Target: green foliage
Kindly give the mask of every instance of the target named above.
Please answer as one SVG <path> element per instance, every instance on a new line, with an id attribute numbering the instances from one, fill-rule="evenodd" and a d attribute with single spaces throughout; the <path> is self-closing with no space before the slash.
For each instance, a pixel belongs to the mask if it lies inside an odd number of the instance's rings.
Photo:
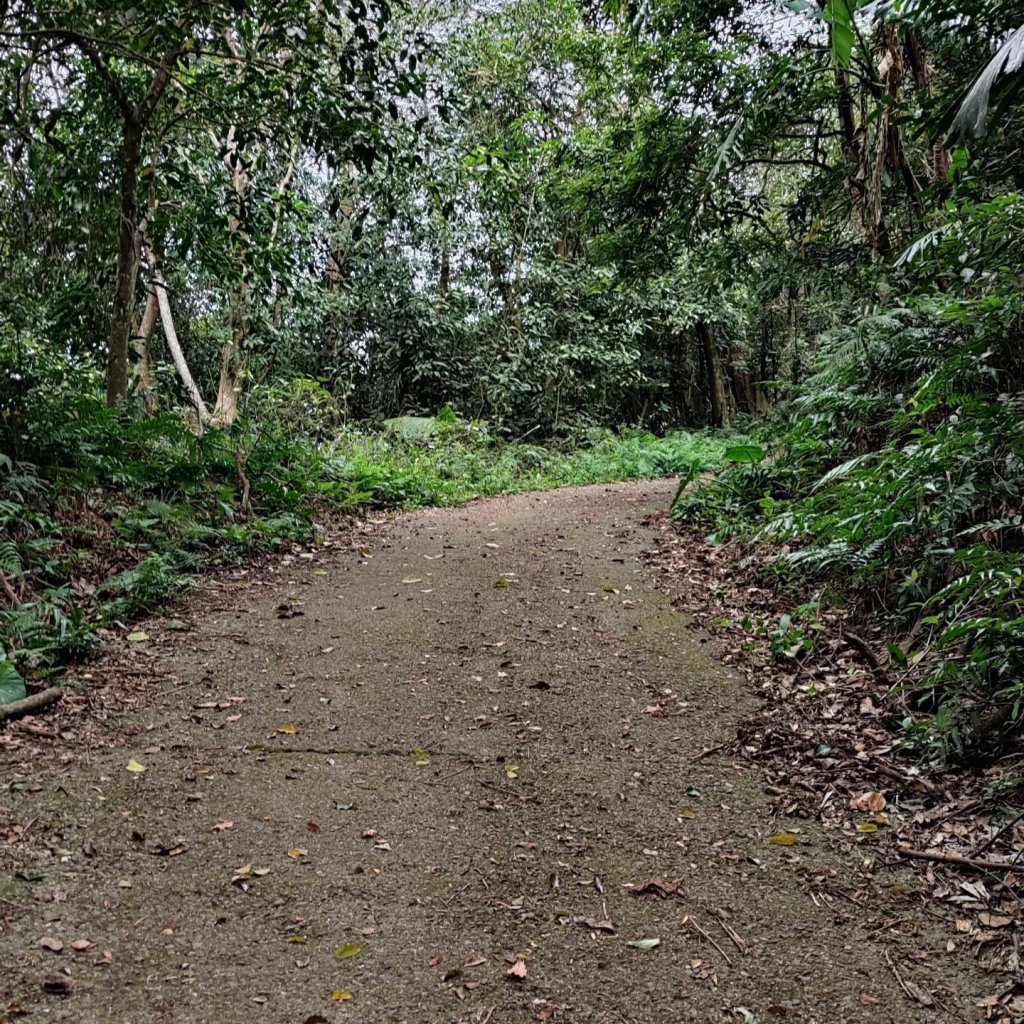
<path id="1" fill-rule="evenodd" d="M 315 543 L 317 513 L 341 514 L 362 505 L 413 508 L 535 488 L 673 474 L 696 458 L 717 465 L 726 442 L 703 435 L 675 434 L 660 439 L 646 433 L 596 430 L 556 447 L 507 442 L 483 423 L 461 421 L 448 406 L 432 418 L 403 418 L 381 433 L 330 425 L 336 411 L 330 394 L 313 381 L 295 380 L 257 392 L 263 416 L 239 421 L 231 432 L 193 433 L 178 414 L 139 420 L 127 411 L 108 410 L 96 399 L 52 390 L 44 372 L 22 392 L 0 428 L 0 444 L 15 457 L 0 454 L 0 568 L 5 584 L 0 597 L 0 648 L 8 653 L 0 668 L 14 681 L 17 668 L 38 673 L 95 649 L 100 631 L 166 608 L 200 570 L 296 543 Z"/>
<path id="2" fill-rule="evenodd" d="M 1013 739 L 1024 720 L 1024 562 L 1020 496 L 1024 491 L 1024 377 L 1016 346 L 1023 312 L 1015 268 L 1006 267 L 985 276 L 964 273 L 961 293 L 919 291 L 899 307 L 870 310 L 822 338 L 821 371 L 805 384 L 789 418 L 772 433 L 772 458 L 758 465 L 736 465 L 695 495 L 684 495 L 674 508 L 677 517 L 748 537 L 767 572 L 788 586 L 815 586 L 840 598 L 883 630 L 893 671 L 901 677 L 901 699 L 910 700 L 921 719 L 911 719 L 904 732 L 947 756 L 977 756 Z M 1022 237 L 1015 202 L 993 209 L 987 204 L 950 213 L 934 261 L 971 267 L 980 235 L 988 235 L 997 217 L 1005 239 Z"/>
<path id="3" fill-rule="evenodd" d="M 11 663 L 4 659 L 0 659 L 0 705 L 8 704 L 26 697 L 26 689 L 24 680 Z"/>

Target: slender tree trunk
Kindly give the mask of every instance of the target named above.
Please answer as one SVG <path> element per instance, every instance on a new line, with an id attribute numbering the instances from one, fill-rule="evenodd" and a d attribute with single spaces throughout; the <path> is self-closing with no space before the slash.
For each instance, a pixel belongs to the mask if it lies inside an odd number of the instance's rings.
<path id="1" fill-rule="evenodd" d="M 711 410 L 711 426 L 718 428 L 725 426 L 727 422 L 727 399 L 723 373 L 712 329 L 705 321 L 697 321 L 696 332 L 700 343 L 707 376 L 708 394 Z"/>
<path id="2" fill-rule="evenodd" d="M 154 255 L 150 251 L 149 262 L 152 272 L 152 287 L 157 296 L 160 316 L 166 342 L 174 363 L 196 412 L 198 429 L 200 433 L 212 423 L 212 418 L 191 373 L 179 341 L 173 319 L 166 283 L 158 266 Z"/>
<path id="3" fill-rule="evenodd" d="M 230 311 L 231 329 L 231 339 L 223 346 L 217 398 L 213 414 L 213 420 L 218 426 L 229 427 L 235 422 L 238 412 L 241 387 L 240 378 L 244 366 L 243 357 L 243 348 L 248 332 L 248 325 L 245 313 L 245 301 L 247 297 L 247 289 L 243 284 L 232 298 Z"/>
<path id="4" fill-rule="evenodd" d="M 138 185 L 143 129 L 135 117 L 125 117 L 122 153 L 121 185 L 115 290 L 107 357 L 107 404 L 114 407 L 128 396 L 128 367 L 139 260 L 138 225 Z"/>
<path id="5" fill-rule="evenodd" d="M 151 284 L 140 327 L 136 335 L 134 345 L 136 356 L 134 371 L 134 390 L 141 396 L 146 414 L 152 416 L 156 409 L 156 383 L 152 360 L 151 344 L 159 317 L 159 302 L 155 287 Z"/>

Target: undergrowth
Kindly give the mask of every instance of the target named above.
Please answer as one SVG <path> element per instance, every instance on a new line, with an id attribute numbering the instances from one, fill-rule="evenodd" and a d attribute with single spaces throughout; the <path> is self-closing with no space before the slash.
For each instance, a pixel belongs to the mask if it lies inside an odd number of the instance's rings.
<path id="1" fill-rule="evenodd" d="M 782 656 L 806 655 L 814 621 L 824 608 L 837 607 L 872 640 L 876 660 L 894 682 L 890 706 L 901 710 L 903 740 L 931 758 L 976 760 L 1009 755 L 1019 747 L 1024 714 L 1024 574 L 1021 496 L 1024 492 L 1024 410 L 1019 343 L 1022 308 L 1019 293 L 1004 286 L 981 295 L 915 297 L 901 307 L 871 311 L 823 338 L 821 371 L 806 384 L 789 417 L 774 425 L 765 458 L 732 467 L 705 487 L 681 495 L 673 507 L 676 518 L 711 532 L 713 538 L 740 537 L 760 572 L 802 607 L 780 624 Z"/>
<path id="2" fill-rule="evenodd" d="M 312 381 L 296 380 L 258 393 L 250 405 L 260 413 L 237 424 L 231 432 L 212 431 L 197 437 L 176 412 L 145 419 L 127 411 L 108 410 L 95 398 L 71 394 L 58 386 L 29 387 L 3 405 L 0 423 L 0 662 L 8 679 L 13 672 L 41 678 L 92 652 L 107 631 L 122 628 L 134 618 L 163 609 L 201 570 L 242 560 L 295 542 L 316 543 L 317 520 L 367 507 L 408 508 L 459 503 L 476 497 L 558 486 L 652 477 L 681 472 L 694 461 L 716 464 L 726 444 L 709 435 L 679 433 L 660 438 L 641 432 L 585 431 L 570 441 L 547 445 L 505 441 L 482 423 L 465 422 L 446 409 L 436 419 L 402 418 L 373 431 L 331 424 L 331 398 Z"/>

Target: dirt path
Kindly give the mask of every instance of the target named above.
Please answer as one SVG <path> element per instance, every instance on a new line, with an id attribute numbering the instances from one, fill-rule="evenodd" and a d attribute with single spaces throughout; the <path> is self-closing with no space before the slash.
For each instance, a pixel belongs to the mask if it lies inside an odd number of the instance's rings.
<path id="1" fill-rule="evenodd" d="M 734 713 L 747 699 L 650 583 L 634 555 L 647 539 L 639 520 L 671 497 L 671 482 L 533 494 L 403 517 L 357 547 L 296 559 L 266 580 L 229 589 L 189 614 L 190 631 L 162 634 L 158 656 L 180 684 L 154 683 L 166 696 L 135 716 L 130 747 L 89 754 L 37 788 L 0 794 L 12 813 L 59 837 L 51 855 L 34 857 L 0 885 L 0 1014 L 14 1001 L 34 1020 L 306 1024 L 328 1022 L 654 1024 L 685 1021 L 905 1022 L 948 1018 L 914 1006 L 898 988 L 878 948 L 804 893 L 801 873 L 836 865 L 822 836 L 804 822 L 792 847 L 770 842 L 788 823 L 771 820 L 758 782 L 718 755 L 694 758 L 730 736 Z M 926 982 L 942 987 L 942 967 L 933 964 Z M 64 945 L 60 953 L 39 947 L 43 936 Z M 76 938 L 96 944 L 76 952 Z"/>

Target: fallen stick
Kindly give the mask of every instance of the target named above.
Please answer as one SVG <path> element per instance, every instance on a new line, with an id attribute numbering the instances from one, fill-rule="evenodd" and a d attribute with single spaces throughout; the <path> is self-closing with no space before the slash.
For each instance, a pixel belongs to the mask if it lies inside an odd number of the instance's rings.
<path id="1" fill-rule="evenodd" d="M 1011 871 L 1024 869 L 1024 864 L 999 862 L 947 853 L 938 853 L 900 848 L 898 854 L 910 858 L 973 868 L 988 871 Z"/>
<path id="2" fill-rule="evenodd" d="M 732 960 L 722 947 L 692 918 L 688 915 L 683 918 L 682 925 L 691 927 L 695 930 L 717 950 L 729 966 L 732 966 Z"/>
<path id="3" fill-rule="evenodd" d="M 721 911 L 716 911 L 714 915 L 718 921 L 719 925 L 728 937 L 741 953 L 747 953 L 747 944 L 727 922 L 724 918 Z"/>
<path id="4" fill-rule="evenodd" d="M 59 687 L 52 687 L 18 700 L 0 705 L 0 722 L 30 714 L 60 700 L 63 695 L 63 689 Z"/>
<path id="5" fill-rule="evenodd" d="M 721 743 L 710 747 L 704 748 L 697 754 L 689 758 L 689 763 L 695 763 L 714 753 L 725 749 L 731 745 L 730 743 Z"/>

